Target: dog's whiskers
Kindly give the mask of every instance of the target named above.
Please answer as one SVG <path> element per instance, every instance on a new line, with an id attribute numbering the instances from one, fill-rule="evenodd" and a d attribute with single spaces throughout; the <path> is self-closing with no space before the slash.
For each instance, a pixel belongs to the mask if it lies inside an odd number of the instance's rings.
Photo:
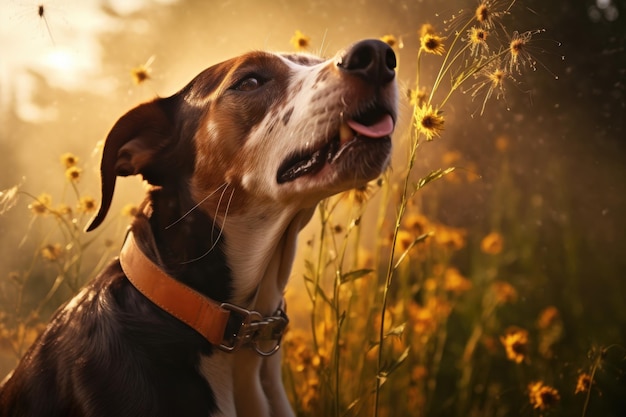
<path id="1" fill-rule="evenodd" d="M 224 224 L 223 222 L 219 230 L 218 238 L 214 240 L 214 232 L 216 228 L 216 224 L 219 213 L 220 207 L 221 207 L 224 195 L 228 188 L 228 184 L 224 183 L 225 186 L 220 195 L 218 202 L 216 206 L 215 213 L 213 217 L 213 220 L 211 232 L 211 240 L 216 242 L 221 235 Z M 230 203 L 230 199 L 224 214 L 224 221 L 226 217 Z M 231 197 L 232 199 L 232 192 Z M 234 193 L 234 187 L 233 190 Z"/>
<path id="2" fill-rule="evenodd" d="M 225 183 L 225 186 L 220 197 L 216 210 L 216 215 L 214 216 L 213 223 L 212 234 L 211 238 L 213 242 L 210 248 L 206 252 L 199 256 L 181 263 L 183 264 L 187 264 L 195 262 L 201 260 L 213 251 L 222 236 L 225 223 L 235 191 L 235 188 L 232 188 L 230 195 L 228 199 L 219 231 L 217 238 L 213 240 L 213 230 L 215 230 L 216 219 L 221 205 L 222 199 L 229 185 Z"/>
<path id="3" fill-rule="evenodd" d="M 182 216 L 172 223 L 165 228 L 166 230 L 172 227 L 177 224 L 184 219 L 195 210 L 210 198 L 216 193 L 223 187 L 226 189 L 229 186 L 225 183 L 221 185 L 217 188 L 217 189 L 208 195 L 190 209 L 182 215 Z"/>

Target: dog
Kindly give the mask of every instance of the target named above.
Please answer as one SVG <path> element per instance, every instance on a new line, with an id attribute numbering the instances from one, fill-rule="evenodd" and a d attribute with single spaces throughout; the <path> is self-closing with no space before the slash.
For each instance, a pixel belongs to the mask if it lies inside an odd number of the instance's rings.
<path id="1" fill-rule="evenodd" d="M 319 201 L 337 193 L 361 186 L 378 177 L 389 166 L 392 134 L 397 118 L 396 58 L 392 48 L 379 40 L 362 40 L 326 60 L 304 53 L 283 54 L 254 51 L 205 69 L 176 94 L 139 105 L 118 119 L 106 139 L 101 162 L 102 205 L 86 230 L 98 228 L 109 211 L 117 176 L 141 175 L 151 187 L 131 225 L 119 256 L 54 315 L 49 325 L 0 388 L 0 416 L 189 416 L 293 416 L 281 379 L 280 339 L 288 322 L 283 295 L 293 264 L 297 235 L 312 216 Z"/>

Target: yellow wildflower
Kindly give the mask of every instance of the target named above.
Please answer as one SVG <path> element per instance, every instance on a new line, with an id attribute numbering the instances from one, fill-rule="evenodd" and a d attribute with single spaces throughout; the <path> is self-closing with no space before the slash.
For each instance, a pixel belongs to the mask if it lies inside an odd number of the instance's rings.
<path id="1" fill-rule="evenodd" d="M 423 106 L 427 102 L 429 95 L 426 88 L 424 87 L 415 90 L 411 89 L 408 89 L 407 94 L 409 101 L 410 105 L 418 108 Z"/>
<path id="2" fill-rule="evenodd" d="M 454 251 L 459 250 L 465 246 L 465 232 L 463 229 L 448 227 L 441 225 L 437 227 L 434 235 L 435 241 L 442 247 Z"/>
<path id="3" fill-rule="evenodd" d="M 384 42 L 393 48 L 397 48 L 396 47 L 401 49 L 403 45 L 401 40 L 399 41 L 395 36 L 391 34 L 388 34 L 383 36 L 379 39 L 383 42 Z"/>
<path id="4" fill-rule="evenodd" d="M 38 215 L 43 215 L 47 214 L 50 208 L 52 201 L 52 197 L 46 193 L 41 193 L 36 199 L 33 203 L 29 204 L 28 208 L 33 214 Z"/>
<path id="5" fill-rule="evenodd" d="M 308 49 L 310 45 L 310 37 L 303 34 L 300 30 L 296 30 L 290 41 L 290 42 L 294 47 L 296 50 L 301 51 Z"/>
<path id="6" fill-rule="evenodd" d="M 443 38 L 437 35 L 428 33 L 420 38 L 420 45 L 421 43 L 420 49 L 425 52 L 437 55 L 443 55 L 445 52 L 445 48 L 443 42 Z"/>
<path id="7" fill-rule="evenodd" d="M 415 238 L 414 238 L 412 234 L 404 230 L 399 230 L 398 233 L 396 240 L 397 249 L 399 250 L 399 254 L 401 254 L 407 250 L 413 242 Z"/>
<path id="8" fill-rule="evenodd" d="M 543 32 L 543 30 L 535 30 L 533 31 L 527 31 L 523 33 L 514 32 L 509 44 L 507 54 L 509 72 L 513 72 L 514 70 L 518 73 L 521 73 L 521 69 L 526 66 L 532 70 L 536 70 L 538 62 L 531 53 L 531 42 L 534 35 Z M 545 69 L 545 65 L 540 63 Z"/>
<path id="9" fill-rule="evenodd" d="M 491 285 L 491 289 L 494 295 L 495 301 L 498 304 L 504 304 L 511 303 L 517 301 L 518 294 L 515 288 L 510 284 L 506 282 L 502 281 L 496 281 Z"/>
<path id="10" fill-rule="evenodd" d="M 502 98 L 506 103 L 505 88 L 505 80 L 510 80 L 516 83 L 515 79 L 498 58 L 483 68 L 474 75 L 479 80 L 471 86 L 468 91 L 471 95 L 472 99 L 484 95 L 481 111 L 481 115 L 484 112 L 487 101 L 495 94 L 496 99 Z"/>
<path id="11" fill-rule="evenodd" d="M 81 169 L 76 166 L 72 166 L 67 169 L 65 173 L 66 178 L 71 182 L 78 182 L 80 179 L 82 173 L 82 169 Z"/>
<path id="12" fill-rule="evenodd" d="M 433 332 L 436 328 L 437 324 L 436 320 L 431 309 L 422 306 L 412 301 L 408 306 L 407 310 L 409 318 L 413 331 L 418 335 L 423 336 Z"/>
<path id="13" fill-rule="evenodd" d="M 413 232 L 416 237 L 427 233 L 430 227 L 429 220 L 422 214 L 417 213 L 408 215 L 403 222 L 409 231 Z"/>
<path id="14" fill-rule="evenodd" d="M 424 280 L 423 287 L 424 291 L 429 292 L 434 292 L 437 288 L 437 280 L 434 278 L 428 278 Z"/>
<path id="15" fill-rule="evenodd" d="M 57 260 L 63 255 L 63 250 L 60 244 L 46 244 L 41 250 L 41 256 L 45 259 L 52 262 Z"/>
<path id="16" fill-rule="evenodd" d="M 458 294 L 468 291 L 472 287 L 472 283 L 458 271 L 458 269 L 451 267 L 446 269 L 444 276 L 444 290 L 452 292 Z"/>
<path id="17" fill-rule="evenodd" d="M 579 374 L 575 390 L 575 394 L 582 393 L 586 393 L 590 389 L 592 382 L 591 376 L 587 373 L 584 373 L 584 372 Z"/>
<path id="18" fill-rule="evenodd" d="M 497 21 L 505 15 L 509 13 L 509 9 L 516 0 L 481 0 L 475 11 L 474 16 L 477 22 L 482 26 L 489 29 L 495 27 Z M 505 7 L 506 4 L 510 4 L 509 5 Z"/>
<path id="19" fill-rule="evenodd" d="M 486 29 L 479 27 L 473 27 L 468 30 L 468 43 L 469 41 L 471 55 L 480 55 L 481 53 L 488 52 L 489 48 L 486 40 L 487 40 L 489 33 Z"/>
<path id="20" fill-rule="evenodd" d="M 496 232 L 491 232 L 482 239 L 480 246 L 482 252 L 491 255 L 496 255 L 502 252 L 503 246 L 504 245 L 503 238 L 500 233 Z"/>
<path id="21" fill-rule="evenodd" d="M 66 204 L 60 204 L 55 210 L 58 214 L 62 216 L 64 215 L 71 216 L 72 212 L 72 208 Z"/>
<path id="22" fill-rule="evenodd" d="M 487 72 L 487 78 L 491 83 L 491 91 L 501 90 L 503 87 L 503 82 L 507 76 L 507 72 L 502 68 L 495 66 L 491 71 Z"/>
<path id="23" fill-rule="evenodd" d="M 431 141 L 435 137 L 439 137 L 444 128 L 444 117 L 442 116 L 440 111 L 433 109 L 432 105 L 424 105 L 415 109 L 415 120 L 417 129 L 426 136 L 426 140 Z"/>
<path id="24" fill-rule="evenodd" d="M 555 324 L 559 317 L 559 313 L 557 308 L 553 306 L 549 306 L 542 310 L 539 316 L 537 323 L 538 328 L 544 330 Z"/>
<path id="25" fill-rule="evenodd" d="M 332 231 L 337 234 L 340 234 L 344 232 L 345 230 L 343 226 L 339 224 L 337 224 L 332 227 Z"/>
<path id="26" fill-rule="evenodd" d="M 507 151 L 509 147 L 509 139 L 506 135 L 502 135 L 497 138 L 496 139 L 495 144 L 496 150 L 503 153 Z"/>
<path id="27" fill-rule="evenodd" d="M 79 201 L 77 207 L 78 212 L 83 213 L 87 213 L 92 212 L 96 210 L 96 202 L 94 198 L 92 197 L 84 196 L 79 199 Z"/>
<path id="28" fill-rule="evenodd" d="M 372 183 L 368 183 L 363 186 L 352 189 L 348 191 L 342 192 L 341 196 L 346 198 L 352 204 L 362 205 L 364 203 L 368 200 L 373 190 Z"/>
<path id="29" fill-rule="evenodd" d="M 121 213 L 124 217 L 125 216 L 133 217 L 137 215 L 138 211 L 138 207 L 136 205 L 132 204 L 127 204 L 122 208 Z"/>
<path id="30" fill-rule="evenodd" d="M 414 381 L 424 380 L 428 375 L 428 370 L 425 366 L 421 365 L 417 365 L 412 369 L 411 374 L 411 380 Z"/>
<path id="31" fill-rule="evenodd" d="M 67 169 L 77 165 L 79 158 L 77 157 L 73 154 L 68 152 L 61 155 L 60 160 L 63 166 Z"/>
<path id="32" fill-rule="evenodd" d="M 458 151 L 455 150 L 451 151 L 446 151 L 442 156 L 442 164 L 445 166 L 451 166 L 457 163 L 462 159 L 462 154 Z"/>
<path id="33" fill-rule="evenodd" d="M 138 85 L 150 79 L 152 70 L 151 65 L 154 60 L 154 55 L 147 60 L 145 64 L 142 64 L 136 67 L 131 69 L 131 76 L 135 85 Z"/>
<path id="34" fill-rule="evenodd" d="M 511 328 L 505 335 L 500 337 L 501 342 L 505 348 L 507 358 L 519 364 L 525 359 L 528 348 L 528 333 L 526 330 L 517 328 Z"/>
<path id="35" fill-rule="evenodd" d="M 560 395 L 556 389 L 543 383 L 542 381 L 529 383 L 528 388 L 529 400 L 534 409 L 538 409 L 543 411 L 557 404 L 560 400 Z"/>

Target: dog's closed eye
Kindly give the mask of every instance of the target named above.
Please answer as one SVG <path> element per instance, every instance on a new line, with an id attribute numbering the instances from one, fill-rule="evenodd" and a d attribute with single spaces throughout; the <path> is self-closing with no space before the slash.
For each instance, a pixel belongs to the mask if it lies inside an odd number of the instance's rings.
<path id="1" fill-rule="evenodd" d="M 233 88 L 234 90 L 246 92 L 255 90 L 265 84 L 266 80 L 259 76 L 255 75 L 251 75 L 244 78 L 236 83 Z"/>

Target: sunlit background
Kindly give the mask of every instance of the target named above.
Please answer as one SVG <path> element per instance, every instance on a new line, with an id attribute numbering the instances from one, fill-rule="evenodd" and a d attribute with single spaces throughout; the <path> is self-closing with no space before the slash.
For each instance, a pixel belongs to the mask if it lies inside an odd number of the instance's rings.
<path id="1" fill-rule="evenodd" d="M 542 279 L 517 278 L 526 295 L 519 300 L 520 315 L 548 305 L 568 306 L 560 309 L 565 330 L 559 341 L 563 354 L 559 362 L 573 361 L 569 371 L 584 367 L 586 352 L 597 346 L 622 345 L 621 357 L 616 366 L 614 392 L 604 392 L 611 399 L 603 412 L 616 416 L 626 412 L 626 366 L 626 141 L 626 2 L 622 0 L 518 1 L 515 7 L 519 30 L 545 29 L 533 53 L 539 64 L 507 88 L 505 98 L 490 100 L 481 116 L 481 101 L 461 92 L 445 107 L 446 128 L 441 137 L 423 147 L 418 160 L 420 173 L 451 165 L 459 167 L 454 175 L 473 176 L 473 181 L 439 180 L 417 202 L 425 214 L 437 221 L 467 230 L 468 240 L 477 241 L 496 224 L 507 240 L 506 246 L 532 253 L 533 271 Z M 78 0 L 40 1 L 0 0 L 0 190 L 5 192 L 0 204 L 0 289 L 8 294 L 18 271 L 31 270 L 35 280 L 54 281 L 54 268 L 34 265 L 33 256 L 51 233 L 28 209 L 34 197 L 48 192 L 56 202 L 73 195 L 59 158 L 69 151 L 81 159 L 80 195 L 98 198 L 99 143 L 119 116 L 142 101 L 173 94 L 204 68 L 248 50 L 293 51 L 292 37 L 297 30 L 310 37 L 309 52 L 330 56 L 358 39 L 393 35 L 396 39 L 404 125 L 397 136 L 408 130 L 410 105 L 405 93 L 413 85 L 420 26 L 428 22 L 443 30 L 444 21 L 461 9 L 475 7 L 476 1 L 397 0 L 307 1 Z M 114 256 L 130 218 L 121 216 L 109 219 L 98 241 L 108 259 Z M 140 203 L 144 191 L 139 179 L 123 179 L 117 189 L 112 213 L 119 213 L 127 203 Z M 16 356 L 0 332 L 0 379 L 15 365 Z M 475 260 L 471 252 L 459 255 L 458 264 L 469 269 Z M 53 296 L 52 305 L 71 295 L 71 289 L 63 287 Z M 24 296 L 33 305 L 47 293 L 43 289 Z M 394 165 L 403 162 L 402 142 L 397 144 Z M 301 277 L 294 273 L 293 289 L 302 288 Z M 6 196 L 18 186 L 18 201 Z M 46 319 L 54 306 L 47 306 L 40 312 Z M 510 261 L 508 269 L 516 272 L 516 260 Z M 295 320 L 303 328 L 308 322 Z"/>

